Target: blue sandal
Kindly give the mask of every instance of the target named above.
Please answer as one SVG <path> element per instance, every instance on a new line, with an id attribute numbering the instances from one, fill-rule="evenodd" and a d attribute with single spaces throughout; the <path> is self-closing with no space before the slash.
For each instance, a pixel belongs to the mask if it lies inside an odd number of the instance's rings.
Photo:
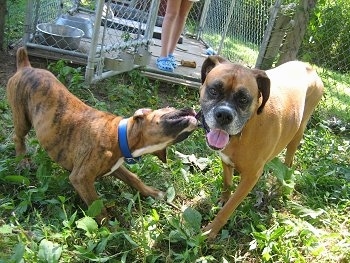
<path id="1" fill-rule="evenodd" d="M 158 68 L 158 69 L 169 72 L 173 72 L 174 70 L 174 68 L 171 62 L 168 57 L 159 57 L 157 60 L 156 64 Z"/>
<path id="2" fill-rule="evenodd" d="M 177 68 L 178 65 L 175 59 L 175 56 L 173 54 L 169 54 L 168 57 L 168 58 L 172 65 L 174 69 Z"/>

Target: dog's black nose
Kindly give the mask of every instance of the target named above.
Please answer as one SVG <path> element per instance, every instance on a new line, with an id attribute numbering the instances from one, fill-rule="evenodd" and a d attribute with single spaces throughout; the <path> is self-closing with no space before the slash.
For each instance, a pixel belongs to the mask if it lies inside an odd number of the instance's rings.
<path id="1" fill-rule="evenodd" d="M 234 117 L 233 114 L 232 109 L 228 107 L 224 106 L 220 106 L 222 107 L 217 107 L 214 111 L 214 115 L 217 122 L 221 125 L 226 125 L 232 122 Z"/>

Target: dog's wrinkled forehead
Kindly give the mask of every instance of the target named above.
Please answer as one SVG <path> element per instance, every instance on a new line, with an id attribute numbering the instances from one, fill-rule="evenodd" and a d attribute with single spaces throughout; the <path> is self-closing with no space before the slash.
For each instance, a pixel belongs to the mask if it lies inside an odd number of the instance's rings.
<path id="1" fill-rule="evenodd" d="M 165 107 L 167 108 L 163 108 L 154 110 L 147 108 L 138 109 L 133 115 L 134 119 L 138 120 L 147 118 L 150 122 L 157 122 L 165 115 L 176 111 L 176 109 L 171 107 Z"/>
<path id="2" fill-rule="evenodd" d="M 229 63 L 224 63 L 216 66 L 210 70 L 207 74 L 202 87 L 211 88 L 221 88 L 229 92 L 236 89 L 246 88 L 252 90 L 253 93 L 257 92 L 257 82 L 252 70 L 243 66 L 237 64 Z"/>
<path id="3" fill-rule="evenodd" d="M 229 79 L 235 80 L 238 78 L 245 79 L 249 77 L 249 76 L 254 78 L 252 70 L 243 66 L 238 64 L 228 63 L 223 63 L 225 64 L 220 64 L 215 67 L 210 71 L 208 73 L 206 77 L 205 81 L 209 81 L 214 80 L 217 78 L 219 78 L 228 83 Z"/>

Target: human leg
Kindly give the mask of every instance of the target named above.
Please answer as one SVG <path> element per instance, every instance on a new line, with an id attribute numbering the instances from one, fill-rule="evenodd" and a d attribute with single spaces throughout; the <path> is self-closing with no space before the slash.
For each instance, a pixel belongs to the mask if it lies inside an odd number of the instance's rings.
<path id="1" fill-rule="evenodd" d="M 161 45 L 161 52 L 160 56 L 163 57 L 167 57 L 173 45 L 171 42 L 174 38 L 173 35 L 176 30 L 177 32 L 177 26 L 176 24 L 182 1 L 176 0 L 168 0 L 167 2 L 166 13 L 164 17 L 163 24 L 162 23 Z"/>
<path id="2" fill-rule="evenodd" d="M 181 1 L 175 0 L 168 0 L 167 2 L 166 13 L 163 22 L 162 26 L 161 43 L 161 51 L 160 56 L 157 60 L 157 65 L 158 69 L 165 71 L 172 72 L 174 71 L 174 66 L 173 61 L 169 59 L 168 54 L 169 56 L 169 47 L 172 46 L 170 42 L 172 38 L 172 35 L 176 26 L 174 23 L 179 12 L 181 4 Z"/>
<path id="3" fill-rule="evenodd" d="M 162 27 L 161 44 L 161 52 L 160 56 L 157 60 L 157 67 L 162 70 L 171 72 L 177 67 L 177 63 L 173 54 L 177 43 L 180 36 L 182 32 L 189 12 L 194 2 L 187 0 L 168 0 L 167 2 L 166 13 L 164 18 Z"/>
<path id="4" fill-rule="evenodd" d="M 189 12 L 192 8 L 193 2 L 188 0 L 184 0 L 180 1 L 177 1 L 181 3 L 179 10 L 175 19 L 173 22 L 174 27 L 173 30 L 172 34 L 170 35 L 171 37 L 169 40 L 168 54 L 173 54 L 177 44 L 179 38 L 184 28 Z"/>

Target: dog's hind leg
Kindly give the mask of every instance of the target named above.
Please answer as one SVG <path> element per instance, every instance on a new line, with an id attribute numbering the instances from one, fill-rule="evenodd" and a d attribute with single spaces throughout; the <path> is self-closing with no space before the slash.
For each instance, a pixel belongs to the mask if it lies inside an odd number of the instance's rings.
<path id="1" fill-rule="evenodd" d="M 14 128 L 14 132 L 13 139 L 15 145 L 16 155 L 17 156 L 25 155 L 26 153 L 25 137 L 32 127 L 31 122 L 28 116 L 27 109 L 28 111 L 28 106 L 25 101 L 21 100 L 21 94 L 22 96 L 21 89 L 24 88 L 20 86 L 16 80 L 11 78 L 8 83 L 6 89 L 7 99 L 11 109 Z"/>
<path id="2" fill-rule="evenodd" d="M 321 99 L 323 94 L 323 86 L 322 81 L 318 78 L 315 85 L 309 87 L 306 98 L 305 103 L 304 111 L 302 120 L 299 128 L 295 135 L 291 141 L 287 146 L 287 150 L 285 160 L 285 164 L 290 167 L 293 163 L 294 156 L 297 149 L 303 136 L 306 127 L 308 122 L 318 103 Z"/>
<path id="3" fill-rule="evenodd" d="M 292 140 L 287 146 L 286 148 L 287 148 L 285 159 L 285 165 L 289 167 L 291 167 L 292 166 L 294 157 L 297 149 L 300 144 L 301 139 L 302 139 L 306 124 L 302 123 L 302 124 L 296 134 Z"/>
<path id="4" fill-rule="evenodd" d="M 23 155 L 23 157 L 26 153 L 26 151 L 25 138 L 31 128 L 31 123 L 27 120 L 25 116 L 26 116 L 25 112 L 19 112 L 15 110 L 12 111 L 14 127 L 14 132 L 13 139 L 15 146 L 16 156 L 20 156 Z"/>

